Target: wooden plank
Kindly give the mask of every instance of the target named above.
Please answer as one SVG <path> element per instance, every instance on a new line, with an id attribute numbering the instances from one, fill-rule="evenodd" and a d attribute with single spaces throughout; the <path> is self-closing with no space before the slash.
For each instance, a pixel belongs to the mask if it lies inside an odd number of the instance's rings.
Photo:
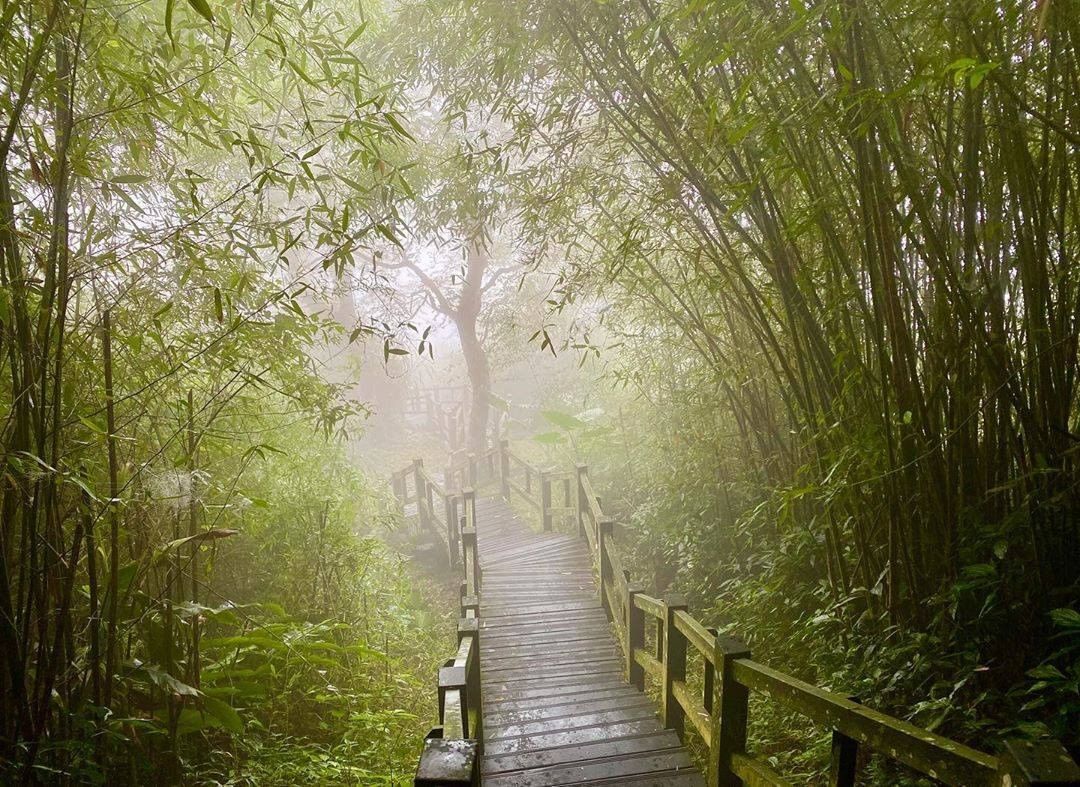
<path id="1" fill-rule="evenodd" d="M 582 786 L 611 787 L 615 785 L 621 787 L 705 787 L 705 782 L 702 776 L 694 770 L 684 769 L 676 771 L 669 771 L 634 777 L 584 781 L 577 784 Z"/>
<path id="2" fill-rule="evenodd" d="M 523 706 L 531 702 L 535 704 L 546 701 L 555 702 L 566 695 L 581 696 L 591 689 L 604 690 L 625 687 L 618 673 L 611 673 L 606 676 L 572 676 L 547 680 L 529 685 L 522 683 L 505 684 L 504 688 L 496 684 L 489 684 L 484 695 L 485 709 L 499 709 L 507 704 L 521 703 Z"/>
<path id="3" fill-rule="evenodd" d="M 545 787 L 549 785 L 574 785 L 588 780 L 622 778 L 653 774 L 659 771 L 673 771 L 692 768 L 692 761 L 688 753 L 681 749 L 657 752 L 649 751 L 621 757 L 578 761 L 571 764 L 484 776 L 485 787 Z"/>
<path id="4" fill-rule="evenodd" d="M 573 712 L 568 715 L 545 718 L 534 721 L 527 721 L 502 725 L 485 725 L 485 740 L 490 741 L 541 734 L 547 734 L 561 730 L 579 730 L 587 728 L 604 728 L 616 724 L 648 721 L 655 718 L 655 711 L 647 698 L 643 697 L 644 701 L 624 708 L 590 712 L 572 708 Z"/>
<path id="5" fill-rule="evenodd" d="M 590 550 L 578 537 L 556 532 L 534 533 L 501 500 L 486 498 L 475 501 L 475 525 L 481 573 L 479 647 L 483 709 L 484 758 L 482 766 L 486 782 L 496 787 L 514 785 L 624 784 L 657 785 L 703 784 L 674 733 L 662 729 L 652 700 L 624 682 L 625 658 L 599 601 Z M 621 591 L 621 574 L 603 589 L 620 622 L 626 601 Z"/>
<path id="6" fill-rule="evenodd" d="M 577 729 L 535 734 L 497 740 L 485 740 L 484 752 L 488 754 L 496 754 L 525 751 L 571 745 L 642 733 L 656 732 L 662 729 L 659 722 L 654 718 L 597 726 L 588 726 Z"/>
<path id="7" fill-rule="evenodd" d="M 491 725 L 498 726 L 565 717 L 569 713 L 588 713 L 637 708 L 641 706 L 652 707 L 650 699 L 644 695 L 620 693 L 615 696 L 583 697 L 577 694 L 562 703 L 553 703 L 549 700 L 537 707 L 524 707 L 516 703 L 511 705 L 511 709 L 501 713 L 489 709 L 485 717 Z"/>
<path id="8" fill-rule="evenodd" d="M 550 767 L 569 763 L 602 760 L 610 761 L 622 757 L 649 753 L 666 752 L 679 749 L 680 745 L 676 736 L 670 730 L 638 735 L 609 739 L 578 745 L 520 753 L 485 756 L 482 765 L 482 771 L 485 775 Z"/>

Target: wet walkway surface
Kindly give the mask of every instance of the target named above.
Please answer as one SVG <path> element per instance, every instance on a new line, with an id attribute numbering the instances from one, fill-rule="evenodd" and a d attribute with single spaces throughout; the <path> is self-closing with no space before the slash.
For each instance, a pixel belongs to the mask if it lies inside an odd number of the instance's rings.
<path id="1" fill-rule="evenodd" d="M 673 731 L 662 728 L 652 700 L 625 682 L 623 656 L 599 600 L 587 545 L 574 535 L 535 532 L 499 497 L 477 499 L 476 527 L 482 573 L 480 641 L 484 730 L 483 783 L 489 787 L 538 787 L 542 785 L 627 785 L 631 787 L 704 785 L 703 778 Z"/>

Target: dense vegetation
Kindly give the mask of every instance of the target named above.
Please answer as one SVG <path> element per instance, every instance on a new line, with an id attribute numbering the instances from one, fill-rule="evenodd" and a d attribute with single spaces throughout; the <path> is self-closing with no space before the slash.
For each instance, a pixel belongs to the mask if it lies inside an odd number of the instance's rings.
<path id="1" fill-rule="evenodd" d="M 406 134 L 358 52 L 368 24 L 353 4 L 157 2 L 117 5 L 12 0 L 0 11 L 0 117 L 0 333 L 4 461 L 0 549 L 0 782 L 145 783 L 153 779 L 292 785 L 302 780 L 388 782 L 409 768 L 432 709 L 426 679 L 446 629 L 376 536 L 390 524 L 382 490 L 347 460 L 343 439 L 364 409 L 334 380 L 334 349 L 380 328 L 340 325 L 320 309 L 324 291 L 371 239 L 387 235 L 400 175 L 381 155 Z"/>
<path id="2" fill-rule="evenodd" d="M 238 784 L 400 782 L 435 711 L 428 681 L 450 638 L 443 614 L 383 536 L 396 524 L 382 481 L 358 468 L 369 405 L 353 391 L 355 347 L 367 381 L 413 354 L 445 374 L 455 340 L 474 397 L 467 438 L 475 449 L 487 438 L 489 403 L 510 412 L 536 452 L 585 458 L 634 540 L 636 566 L 660 593 L 676 585 L 711 622 L 741 634 L 766 661 L 988 749 L 1003 734 L 1052 735 L 1080 747 L 1080 407 L 1076 380 L 1080 365 L 1080 6 L 1066 0 L 607 0 L 406 0 L 386 7 L 349 0 L 156 0 L 122 3 L 4 0 L 0 9 L 0 378 L 4 466 L 0 508 L 0 782 L 145 783 L 149 778 Z M 775 753 L 807 779 L 819 769 L 825 741 L 764 713 L 754 717 L 792 737 Z"/>
<path id="3" fill-rule="evenodd" d="M 428 31 L 415 46 L 417 62 L 459 116 L 482 129 L 493 186 L 518 207 L 515 216 L 534 268 L 553 277 L 548 334 L 604 371 L 599 392 L 565 391 L 563 404 L 590 413 L 594 463 L 603 465 L 661 589 L 674 581 L 776 663 L 977 742 L 1007 730 L 1077 737 L 1080 638 L 1077 470 L 1078 167 L 1080 14 L 1076 4 L 1053 2 L 628 2 L 548 3 L 414 3 L 410 19 Z M 602 393 L 613 382 L 626 386 L 626 396 Z"/>

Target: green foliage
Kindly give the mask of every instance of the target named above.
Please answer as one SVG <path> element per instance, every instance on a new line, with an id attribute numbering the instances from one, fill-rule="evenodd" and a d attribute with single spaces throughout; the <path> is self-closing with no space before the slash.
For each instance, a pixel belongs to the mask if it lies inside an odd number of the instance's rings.
<path id="1" fill-rule="evenodd" d="M 360 290 L 376 285 L 378 272 L 355 262 L 388 240 L 406 184 L 402 150 L 412 140 L 369 61 L 370 32 L 382 19 L 348 2 L 163 0 L 124 6 L 34 1 L 5 3 L 0 23 L 0 349 L 4 525 L 0 537 L 0 781 L 100 783 L 232 779 L 262 768 L 243 759 L 256 753 L 347 751 L 363 783 L 403 772 L 431 710 L 412 685 L 429 672 L 427 633 L 410 633 L 416 623 L 441 630 L 401 577 L 401 565 L 372 538 L 387 524 L 380 493 L 347 462 L 343 443 L 365 412 L 329 359 L 334 350 L 360 337 L 393 341 L 395 328 L 371 321 L 345 327 L 329 316 L 328 303 L 347 272 Z M 386 653 L 390 637 L 413 648 L 411 655 Z"/>
<path id="2" fill-rule="evenodd" d="M 627 393 L 592 394 L 610 414 L 625 406 L 633 429 L 610 417 L 622 440 L 599 439 L 587 458 L 637 539 L 636 569 L 661 592 L 676 582 L 717 622 L 751 639 L 762 659 L 989 748 L 1003 735 L 1058 731 L 1076 745 L 1071 651 L 1061 653 L 1051 611 L 1080 605 L 1080 502 L 1076 460 L 1078 270 L 1075 100 L 1078 7 L 1071 3 L 926 2 L 804 3 L 523 0 L 440 4 L 417 0 L 402 9 L 409 26 L 426 30 L 416 46 L 426 77 L 466 126 L 499 140 L 492 190 L 509 187 L 534 268 L 550 276 L 552 316 L 576 315 L 564 343 Z M 543 425 L 535 446 L 552 452 L 591 447 L 572 430 Z M 543 348 L 555 349 L 545 321 Z"/>

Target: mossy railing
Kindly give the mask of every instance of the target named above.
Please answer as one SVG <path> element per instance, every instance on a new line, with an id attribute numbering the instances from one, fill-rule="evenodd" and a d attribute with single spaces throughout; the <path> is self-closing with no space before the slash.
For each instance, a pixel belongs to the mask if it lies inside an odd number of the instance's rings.
<path id="1" fill-rule="evenodd" d="M 569 513 L 593 554 L 599 581 L 599 599 L 616 629 L 625 659 L 627 679 L 643 691 L 649 678 L 655 682 L 661 697 L 660 715 L 665 725 L 683 737 L 688 721 L 703 741 L 708 756 L 704 768 L 710 787 L 789 785 L 789 781 L 747 749 L 747 728 L 750 695 L 759 694 L 833 732 L 829 784 L 835 787 L 855 786 L 860 748 L 865 747 L 946 784 L 960 786 L 1080 785 L 1080 769 L 1058 741 L 1005 741 L 1001 754 L 990 755 L 863 705 L 851 698 L 810 684 L 751 659 L 751 650 L 741 641 L 702 624 L 691 614 L 682 596 L 653 597 L 629 580 L 615 535 L 614 521 L 606 515 L 584 464 L 571 471 L 540 470 L 512 452 L 505 441 L 497 448 L 503 494 L 516 493 L 538 510 L 542 528 L 552 530 L 554 516 Z M 698 654 L 702 672 L 698 680 L 687 680 L 690 653 Z M 646 626 L 652 627 L 654 647 L 646 648 Z"/>
<path id="2" fill-rule="evenodd" d="M 414 460 L 411 466 L 393 475 L 394 490 L 402 508 L 415 502 L 422 527 L 445 532 L 449 565 L 460 577 L 457 651 L 438 669 L 439 725 L 433 728 L 425 738 L 413 784 L 419 787 L 445 787 L 451 785 L 480 785 L 479 758 L 482 752 L 483 726 L 480 668 L 480 597 L 482 578 L 477 546 L 475 493 L 471 487 L 453 493 L 428 475 L 421 460 Z"/>
<path id="3" fill-rule="evenodd" d="M 515 494 L 538 512 L 542 529 L 551 531 L 558 516 L 571 519 L 593 555 L 599 582 L 599 600 L 614 625 L 624 655 L 627 680 L 642 691 L 651 679 L 660 693 L 660 715 L 666 727 L 685 737 L 687 722 L 703 741 L 706 753 L 705 771 L 709 787 L 781 787 L 791 784 L 768 763 L 754 756 L 747 744 L 750 695 L 760 695 L 832 732 L 832 753 L 828 783 L 833 787 L 852 787 L 856 784 L 860 750 L 866 748 L 946 784 L 960 786 L 1080 785 L 1080 768 L 1057 741 L 1006 741 L 998 755 L 985 753 L 868 707 L 850 697 L 809 684 L 754 660 L 744 642 L 703 625 L 691 614 L 682 596 L 653 597 L 631 580 L 619 549 L 614 521 L 606 515 L 584 464 L 569 470 L 541 469 L 513 452 L 505 440 L 479 454 L 458 455 L 448 466 L 442 485 L 430 477 L 419 460 L 394 476 L 394 488 L 403 506 L 415 501 L 421 525 L 445 531 L 450 564 L 463 574 L 457 654 L 439 671 L 440 724 L 426 740 L 415 785 L 478 784 L 478 758 L 482 739 L 480 694 L 479 633 L 480 568 L 476 544 L 475 485 L 495 480 L 507 501 Z M 700 665 L 701 674 L 688 679 L 688 665 Z"/>

